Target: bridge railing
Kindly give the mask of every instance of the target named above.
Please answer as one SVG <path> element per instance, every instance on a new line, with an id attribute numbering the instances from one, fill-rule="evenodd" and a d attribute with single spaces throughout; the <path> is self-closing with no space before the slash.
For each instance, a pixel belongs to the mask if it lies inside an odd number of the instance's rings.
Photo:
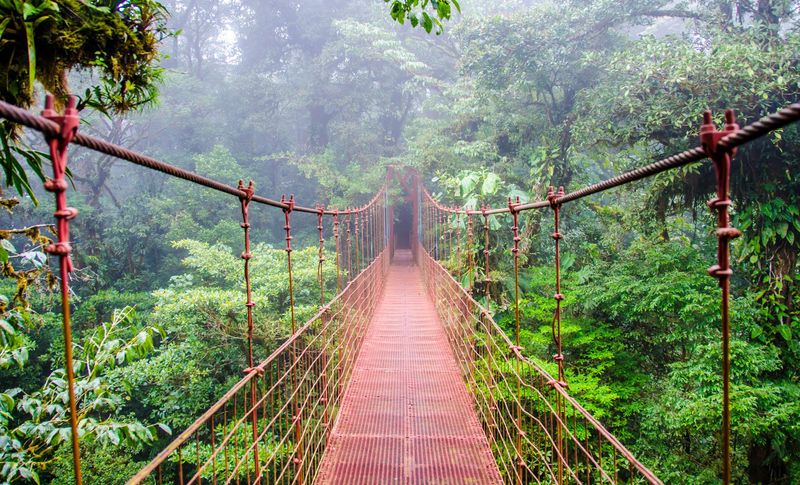
<path id="1" fill-rule="evenodd" d="M 438 201 L 417 182 L 416 225 L 419 229 L 416 253 L 458 359 L 504 479 L 507 483 L 590 482 L 660 483 L 658 479 L 589 413 L 568 394 L 561 334 L 561 280 L 560 247 L 563 236 L 559 231 L 561 207 L 567 203 L 673 169 L 709 159 L 714 167 L 716 196 L 707 203 L 717 217 L 717 246 L 716 263 L 708 269 L 709 275 L 717 279 L 720 287 L 722 416 L 720 448 L 722 483 L 731 483 L 730 360 L 730 325 L 729 310 L 731 269 L 730 242 L 741 233 L 730 225 L 730 184 L 731 164 L 738 147 L 799 120 L 800 103 L 794 103 L 741 129 L 736 122 L 733 111 L 726 111 L 724 128 L 717 129 L 710 112 L 704 113 L 699 146 L 589 186 L 567 193 L 563 187 L 550 187 L 546 199 L 527 203 L 509 198 L 507 206 L 494 208 L 483 206 L 479 210 L 447 206 Z M 555 310 L 552 322 L 552 336 L 558 373 L 555 378 L 522 352 L 520 345 L 521 316 L 520 307 L 520 241 L 519 213 L 533 209 L 551 209 L 553 216 Z M 502 214 L 511 217 L 514 296 L 511 303 L 516 328 L 512 341 L 494 321 L 488 308 L 491 294 L 490 259 L 490 218 Z M 484 307 L 473 298 L 473 280 L 465 290 L 438 261 L 458 261 L 457 265 L 466 265 L 471 281 L 477 273 L 475 259 L 482 259 Z M 473 229 L 473 216 L 483 217 L 483 258 L 476 258 Z M 466 245 L 462 244 L 462 218 L 466 218 Z"/>
<path id="2" fill-rule="evenodd" d="M 391 254 L 392 217 L 386 188 L 392 173 L 387 171 L 387 183 L 363 206 L 339 210 L 320 206 L 306 207 L 296 204 L 293 196 L 271 199 L 255 194 L 253 181 L 232 186 L 79 132 L 76 97 L 70 97 L 63 115 L 55 113 L 53 96 L 48 96 L 42 117 L 0 101 L 0 117 L 41 132 L 49 145 L 54 176 L 45 182 L 45 188 L 56 195 L 57 242 L 45 249 L 59 260 L 74 477 L 76 485 L 82 484 L 78 412 L 75 394 L 71 337 L 69 273 L 73 270 L 68 223 L 79 215 L 76 209 L 67 207 L 67 154 L 71 143 L 232 196 L 241 207 L 244 250 L 242 254 L 246 299 L 242 303 L 247 315 L 248 364 L 243 378 L 128 482 L 132 483 L 302 483 L 314 479 L 332 424 L 338 412 L 340 398 L 348 383 L 365 328 L 381 290 Z M 253 203 L 281 210 L 284 223 L 291 336 L 260 364 L 254 361 L 253 331 L 255 326 L 250 271 L 250 210 Z M 321 310 L 303 326 L 296 326 L 292 260 L 292 217 L 294 213 L 315 215 L 319 240 L 317 280 Z M 326 217 L 333 222 L 337 296 L 326 303 L 324 274 Z"/>
<path id="3" fill-rule="evenodd" d="M 493 319 L 489 311 L 474 299 L 466 289 L 437 261 L 425 251 L 419 251 L 418 259 L 466 383 L 474 399 L 479 418 L 505 483 L 656 483 L 662 483 L 588 412 L 575 401 L 561 386 L 553 385 L 555 379 L 534 361 L 525 356 Z"/>
<path id="4" fill-rule="evenodd" d="M 374 302 L 380 295 L 389 261 L 388 247 L 336 296 L 265 360 L 252 369 L 218 401 L 127 483 L 178 483 L 187 485 L 205 483 L 308 483 L 313 482 L 329 437 L 331 426 L 338 414 L 342 395 L 349 382 L 365 331 L 374 309 Z"/>

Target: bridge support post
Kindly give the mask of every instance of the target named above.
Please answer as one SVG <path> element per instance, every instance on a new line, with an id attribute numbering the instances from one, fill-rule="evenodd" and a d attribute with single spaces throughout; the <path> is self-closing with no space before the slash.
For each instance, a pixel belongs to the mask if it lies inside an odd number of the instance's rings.
<path id="1" fill-rule="evenodd" d="M 69 238 L 69 221 L 75 218 L 79 212 L 75 209 L 67 206 L 66 192 L 68 185 L 66 174 L 68 147 L 77 132 L 79 121 L 76 98 L 70 95 L 64 115 L 57 115 L 54 109 L 54 99 L 52 95 L 47 95 L 42 116 L 58 124 L 60 129 L 57 135 L 46 137 L 52 162 L 53 176 L 43 184 L 46 190 L 55 194 L 56 211 L 54 215 L 56 219 L 57 242 L 47 246 L 44 251 L 51 255 L 59 256 L 61 298 L 65 352 L 65 366 L 67 377 L 70 417 L 71 439 L 75 485 L 82 485 L 81 461 L 77 415 L 77 402 L 75 394 L 75 382 L 73 364 L 69 283 L 68 279 L 73 267 L 70 255 L 72 250 Z"/>
<path id="2" fill-rule="evenodd" d="M 341 281 L 341 269 L 340 254 L 339 215 L 339 211 L 335 209 L 333 217 L 333 229 L 335 250 L 336 260 L 335 258 L 336 270 L 336 294 L 338 295 L 341 291 L 342 286 Z"/>
<path id="3" fill-rule="evenodd" d="M 321 386 L 321 393 L 320 402 L 323 407 L 323 432 L 325 435 L 325 442 L 327 443 L 329 430 L 328 393 L 328 382 L 327 378 L 328 362 L 328 343 L 327 339 L 328 335 L 327 327 L 328 323 L 327 315 L 323 314 L 320 319 L 321 323 L 322 336 L 321 353 L 321 372 L 320 376 Z M 324 263 L 326 259 L 324 255 L 324 243 L 325 241 L 323 232 L 324 228 L 323 224 L 324 210 L 324 206 L 318 206 L 317 223 L 317 227 L 319 239 L 318 258 L 318 280 L 320 291 L 320 308 L 324 308 L 325 304 L 325 294 Z"/>
<path id="4" fill-rule="evenodd" d="M 241 256 L 244 262 L 244 273 L 246 292 L 247 326 L 248 354 L 248 367 L 245 371 L 246 373 L 255 372 L 253 349 L 253 332 L 254 328 L 253 315 L 253 308 L 255 304 L 252 299 L 252 294 L 249 264 L 251 257 L 249 231 L 251 226 L 249 222 L 249 206 L 254 194 L 254 185 L 252 179 L 246 187 L 241 179 L 237 188 L 241 193 L 240 198 L 242 214 L 242 221 L 241 226 L 244 232 L 244 250 Z M 253 444 L 253 455 L 255 476 L 260 478 L 260 463 L 258 445 L 258 409 L 256 404 L 257 400 L 257 377 L 250 380 L 251 429 Z"/>
<path id="5" fill-rule="evenodd" d="M 343 287 L 349 283 L 351 273 L 350 262 L 351 241 L 350 238 L 351 231 L 350 226 L 350 213 L 349 209 L 345 209 L 345 215 L 344 220 L 345 224 L 344 247 L 344 257 L 346 262 L 342 263 L 343 268 L 346 267 L 347 271 L 346 276 L 344 280 Z"/>
<path id="6" fill-rule="evenodd" d="M 469 292 L 470 296 L 473 296 L 474 282 L 474 264 L 473 245 L 474 241 L 473 222 L 472 218 L 468 212 L 466 213 L 467 223 L 467 240 L 466 244 L 468 277 L 469 285 Z"/>
<path id="7" fill-rule="evenodd" d="M 292 422 L 295 432 L 295 455 L 293 459 L 295 466 L 296 473 L 295 482 L 299 484 L 303 484 L 303 477 L 302 422 L 301 409 L 299 405 L 299 394 L 298 369 L 297 346 L 296 339 L 293 339 L 291 348 L 292 364 L 292 393 L 293 409 Z M 290 310 L 291 332 L 294 337 L 296 332 L 295 309 L 293 281 L 292 260 L 291 256 L 292 250 L 291 242 L 293 238 L 291 234 L 291 216 L 294 206 L 294 199 L 292 194 L 287 201 L 284 195 L 280 201 L 288 207 L 284 209 L 285 223 L 284 229 L 286 234 L 285 238 L 286 242 L 288 287 L 290 304 Z"/>
<path id="8" fill-rule="evenodd" d="M 456 208 L 456 238 L 457 242 L 456 257 L 456 264 L 455 268 L 460 270 L 461 266 L 461 239 L 462 235 L 461 228 L 461 215 L 460 211 Z"/>
<path id="9" fill-rule="evenodd" d="M 559 231 L 560 217 L 560 205 L 557 200 L 565 195 L 564 187 L 559 187 L 557 193 L 552 185 L 548 190 L 547 199 L 554 214 L 554 231 L 552 235 L 555 246 L 555 293 L 553 297 L 556 303 L 552 326 L 552 333 L 554 344 L 556 348 L 556 353 L 553 357 L 558 367 L 558 376 L 556 380 L 549 383 L 554 386 L 567 387 L 563 363 L 564 359 L 562 349 L 561 326 L 561 303 L 565 296 L 561 293 L 560 254 L 560 241 L 563 237 Z M 558 419 L 556 426 L 556 434 L 558 458 L 558 483 L 563 483 L 565 461 L 568 455 L 564 450 L 565 440 L 563 430 L 566 421 L 565 416 L 565 405 L 563 397 L 560 393 L 555 393 L 556 399 L 556 412 Z"/>
<path id="10" fill-rule="evenodd" d="M 729 316 L 730 280 L 732 273 L 730 266 L 730 241 L 742 234 L 738 230 L 730 226 L 729 209 L 732 202 L 729 197 L 731 160 L 735 154 L 736 149 L 720 149 L 717 144 L 722 138 L 739 130 L 733 111 L 728 109 L 725 114 L 726 123 L 723 130 L 717 130 L 709 110 L 704 113 L 700 134 L 701 144 L 706 154 L 713 162 L 716 179 L 716 197 L 708 201 L 708 206 L 717 213 L 717 263 L 708 269 L 710 275 L 718 279 L 722 291 L 721 306 L 722 348 L 722 374 L 723 386 L 722 409 L 722 472 L 723 484 L 731 484 L 731 433 L 730 410 L 730 325 Z"/>
<path id="11" fill-rule="evenodd" d="M 489 444 L 493 447 L 495 435 L 495 414 L 496 406 L 494 392 L 494 375 L 495 369 L 493 351 L 493 328 L 491 324 L 485 325 L 487 334 L 486 339 L 488 372 L 489 408 L 488 416 L 490 421 L 487 423 L 489 430 Z M 483 281 L 484 287 L 484 305 L 487 312 L 491 312 L 490 305 L 490 283 L 491 285 L 489 258 L 490 254 L 489 221 L 489 217 L 486 206 L 482 205 L 481 210 L 483 221 L 484 243 L 483 256 L 484 254 L 484 277 Z M 488 319 L 491 315 L 484 315 Z"/>
<path id="12" fill-rule="evenodd" d="M 515 204 L 509 196 L 508 201 L 508 207 L 512 217 L 513 246 L 511 250 L 513 255 L 514 265 L 514 305 L 515 327 L 515 345 L 513 349 L 516 359 L 517 388 L 516 405 L 516 435 L 515 439 L 516 457 L 516 484 L 521 485 L 523 481 L 524 460 L 522 454 L 522 438 L 524 434 L 522 422 L 522 360 L 520 340 L 521 324 L 519 289 L 519 257 L 521 237 L 519 235 L 519 212 L 515 207 L 521 203 L 518 196 Z M 561 483 L 561 473 L 559 473 L 559 483 Z M 559 448 L 561 441 L 559 438 Z"/>

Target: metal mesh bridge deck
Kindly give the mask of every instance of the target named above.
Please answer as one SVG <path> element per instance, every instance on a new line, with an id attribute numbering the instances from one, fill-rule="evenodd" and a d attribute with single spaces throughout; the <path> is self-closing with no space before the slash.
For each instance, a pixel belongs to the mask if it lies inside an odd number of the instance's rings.
<path id="1" fill-rule="evenodd" d="M 413 264 L 410 252 L 397 251 L 376 311 L 367 331 L 351 382 L 344 396 L 340 414 L 334 426 L 317 482 L 324 484 L 494 484 L 502 481 L 458 366 L 432 301 L 425 289 L 419 268 Z"/>

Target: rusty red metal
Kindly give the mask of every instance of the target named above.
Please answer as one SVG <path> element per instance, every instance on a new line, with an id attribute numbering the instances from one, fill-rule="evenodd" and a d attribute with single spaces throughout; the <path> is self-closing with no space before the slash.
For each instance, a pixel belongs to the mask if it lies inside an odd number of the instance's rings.
<path id="1" fill-rule="evenodd" d="M 335 261 L 336 271 L 336 293 L 338 294 L 341 290 L 342 285 L 341 276 L 341 266 L 340 243 L 340 236 L 339 229 L 340 231 L 339 211 L 335 210 L 333 216 L 333 225 L 334 243 L 336 259 Z"/>
<path id="2" fill-rule="evenodd" d="M 474 289 L 475 262 L 474 259 L 474 230 L 472 217 L 466 214 L 467 224 L 467 232 L 466 251 L 467 259 L 466 263 L 468 274 L 468 278 L 469 284 L 468 289 L 471 295 Z"/>
<path id="3" fill-rule="evenodd" d="M 547 199 L 554 214 L 554 231 L 551 235 L 554 241 L 555 290 L 554 299 L 556 303 L 551 329 L 553 341 L 557 353 L 552 357 L 557 364 L 558 372 L 558 377 L 547 383 L 553 386 L 559 386 L 565 390 L 568 386 L 565 376 L 564 367 L 564 360 L 562 344 L 562 317 L 561 308 L 564 296 L 561 292 L 561 284 L 560 243 L 564 236 L 560 232 L 560 204 L 558 200 L 565 195 L 564 187 L 559 187 L 557 193 L 552 185 L 548 190 Z M 564 399 L 560 395 L 556 395 L 556 413 L 562 421 L 566 419 Z M 559 427 L 557 431 L 556 442 L 559 455 L 563 455 L 565 443 L 563 430 Z M 564 470 L 564 464 L 560 459 L 557 470 L 559 483 L 563 482 Z"/>
<path id="4" fill-rule="evenodd" d="M 500 482 L 500 476 L 449 344 L 442 322 L 437 317 L 436 308 L 425 290 L 419 269 L 414 263 L 410 250 L 397 250 L 373 319 L 369 326 L 356 363 L 351 383 L 343 398 L 341 412 L 332 432 L 330 447 L 325 456 L 317 482 L 323 484 L 409 484 L 454 483 L 494 484 Z"/>
<path id="5" fill-rule="evenodd" d="M 47 136 L 47 140 L 53 168 L 53 177 L 47 180 L 44 185 L 45 189 L 55 194 L 56 210 L 54 214 L 56 221 L 57 242 L 49 245 L 44 249 L 48 254 L 59 256 L 61 304 L 62 308 L 65 357 L 70 414 L 70 435 L 72 449 L 74 478 L 77 485 L 82 484 L 77 405 L 73 364 L 73 348 L 71 326 L 69 275 L 74 269 L 70 255 L 72 251 L 69 233 L 69 222 L 77 216 L 78 210 L 67 206 L 66 191 L 68 187 L 66 176 L 68 149 L 77 132 L 79 124 L 79 118 L 76 106 L 77 102 L 75 96 L 70 96 L 63 115 L 58 115 L 54 109 L 54 97 L 48 94 L 42 116 L 46 119 L 57 124 L 60 128 L 57 134 Z"/>
<path id="6" fill-rule="evenodd" d="M 325 241 L 324 236 L 324 227 L 323 223 L 324 213 L 324 206 L 318 206 L 317 223 L 317 228 L 319 241 L 318 250 L 318 264 L 317 277 L 319 285 L 320 295 L 320 307 L 324 306 L 325 302 L 325 288 L 323 266 L 326 259 L 324 253 L 324 245 Z"/>
<path id="7" fill-rule="evenodd" d="M 488 310 L 491 308 L 490 302 L 491 298 L 491 291 L 490 291 L 492 280 L 490 276 L 490 230 L 488 208 L 482 204 L 481 211 L 483 219 L 484 243 L 483 253 L 484 257 L 484 277 L 483 281 L 484 287 L 484 304 Z"/>
<path id="8" fill-rule="evenodd" d="M 731 483 L 730 416 L 730 321 L 729 317 L 730 283 L 732 272 L 730 265 L 730 241 L 741 235 L 740 231 L 730 226 L 729 209 L 732 203 L 729 197 L 730 189 L 730 175 L 731 161 L 736 152 L 735 148 L 720 148 L 719 143 L 723 138 L 736 133 L 740 130 L 732 110 L 727 110 L 725 114 L 726 123 L 723 130 L 717 130 L 710 111 L 704 112 L 704 122 L 700 130 L 700 139 L 704 150 L 713 162 L 716 178 L 716 197 L 708 201 L 708 206 L 717 213 L 717 263 L 708 269 L 710 275 L 718 279 L 722 291 L 721 306 L 722 342 L 722 379 L 723 383 L 722 414 L 723 419 L 722 430 L 722 477 L 725 484 Z"/>
<path id="9" fill-rule="evenodd" d="M 560 231 L 560 204 L 557 200 L 565 195 L 564 187 L 559 187 L 557 193 L 552 185 L 548 191 L 547 198 L 554 215 L 554 231 L 551 236 L 554 240 L 555 266 L 555 293 L 553 297 L 556 303 L 551 330 L 554 345 L 556 349 L 556 353 L 553 357 L 558 367 L 558 379 L 550 384 L 555 385 L 559 385 L 565 388 L 568 387 L 565 376 L 564 369 L 564 359 L 562 345 L 562 337 L 561 333 L 562 319 L 561 307 L 564 296 L 561 292 L 561 286 L 560 241 L 564 238 Z"/>
<path id="10" fill-rule="evenodd" d="M 512 227 L 513 241 L 512 251 L 514 264 L 514 305 L 515 327 L 515 350 L 519 353 L 522 349 L 520 342 L 521 321 L 520 306 L 519 267 L 520 246 L 521 238 L 519 234 L 519 213 L 515 207 L 521 204 L 518 196 L 514 203 L 509 196 L 508 201 L 509 210 L 512 216 L 513 223 Z M 515 480 L 518 485 L 521 485 L 523 475 L 524 461 L 522 453 L 522 438 L 524 434 L 522 423 L 522 382 L 518 379 L 516 387 L 516 420 L 515 461 L 517 469 L 515 476 Z M 521 359 L 516 359 L 516 368 L 517 374 L 522 375 Z M 559 473 L 559 483 L 562 483 L 562 475 Z"/>
<path id="11" fill-rule="evenodd" d="M 241 179 L 238 186 L 242 194 L 240 197 L 242 217 L 241 227 L 243 228 L 244 238 L 244 250 L 240 257 L 244 262 L 244 273 L 246 293 L 247 329 L 248 333 L 247 337 L 248 341 L 248 371 L 254 367 L 253 346 L 253 308 L 255 304 L 252 299 L 252 293 L 249 267 L 249 263 L 252 256 L 250 249 L 250 234 L 249 207 L 254 191 L 254 185 L 251 180 L 246 187 Z"/>
<path id="12" fill-rule="evenodd" d="M 347 280 L 349 283 L 352 278 L 353 280 L 353 251 L 352 244 L 350 240 L 350 222 L 351 224 L 350 215 L 349 211 L 345 217 L 345 247 L 346 245 L 345 253 L 347 256 Z"/>
<path id="13" fill-rule="evenodd" d="M 284 195 L 280 201 L 288 207 L 283 209 L 285 220 L 284 230 L 286 234 L 285 238 L 286 244 L 285 250 L 287 255 L 287 273 L 290 307 L 290 319 L 292 336 L 296 334 L 295 306 L 293 276 L 292 254 L 291 215 L 294 205 L 294 196 L 290 195 L 288 201 Z M 298 483 L 302 484 L 303 480 L 303 415 L 297 392 L 292 392 L 294 412 L 292 418 L 294 429 L 295 452 L 292 460 L 296 469 L 295 473 Z M 300 369 L 298 365 L 298 342 L 294 339 L 291 347 L 292 367 L 292 376 L 291 383 L 292 389 L 296 391 L 299 383 L 298 376 Z M 256 443 L 254 455 L 256 455 L 258 448 Z M 258 466 L 255 473 L 260 476 Z"/>
<path id="14" fill-rule="evenodd" d="M 246 187 L 242 179 L 237 186 L 241 193 L 240 199 L 242 216 L 242 226 L 244 234 L 244 250 L 241 256 L 244 262 L 244 273 L 246 292 L 247 334 L 248 346 L 248 366 L 244 373 L 258 372 L 254 365 L 253 342 L 253 333 L 254 329 L 253 312 L 255 304 L 252 298 L 252 291 L 250 273 L 250 261 L 252 257 L 250 249 L 250 235 L 249 208 L 254 192 L 254 185 L 251 179 Z M 254 442 L 256 441 L 259 433 L 258 428 L 258 411 L 254 410 L 251 414 L 251 435 Z M 254 447 L 253 454 L 254 473 L 259 476 L 261 464 L 258 447 Z M 250 402 L 255 403 L 257 392 L 255 379 L 250 381 Z"/>

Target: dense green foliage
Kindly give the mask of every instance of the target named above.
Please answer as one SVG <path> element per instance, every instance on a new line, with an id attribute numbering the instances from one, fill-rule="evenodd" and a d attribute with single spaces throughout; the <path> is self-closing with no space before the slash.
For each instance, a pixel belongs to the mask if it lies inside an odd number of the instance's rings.
<path id="1" fill-rule="evenodd" d="M 71 91 L 68 79 L 69 71 L 89 71 L 97 80 L 82 93 L 80 107 L 90 107 L 104 113 L 125 112 L 150 104 L 155 100 L 162 71 L 158 64 L 158 45 L 169 34 L 164 24 L 166 12 L 160 3 L 150 0 L 122 1 L 114 0 L 84 1 L 70 0 L 5 0 L 0 3 L 0 72 L 0 99 L 26 108 L 33 103 L 36 81 L 56 96 L 60 105 Z M 0 146 L 4 152 L 0 162 L 5 174 L 5 184 L 36 199 L 26 170 L 17 158 L 25 161 L 30 171 L 43 181 L 42 154 L 20 143 L 17 127 L 4 120 L 0 124 Z"/>
<path id="2" fill-rule="evenodd" d="M 307 1 L 205 0 L 190 2 L 92 2 L 0 1 L 0 54 L 4 67 L 0 98 L 29 106 L 35 82 L 60 94 L 69 89 L 82 94 L 83 130 L 229 183 L 253 178 L 258 193 L 273 197 L 292 192 L 301 203 L 343 207 L 362 203 L 379 186 L 388 164 L 415 167 L 441 200 L 469 207 L 505 205 L 508 196 L 540 200 L 551 184 L 573 189 L 696 145 L 702 110 L 735 108 L 743 124 L 800 99 L 800 5 L 793 1 L 501 1 L 459 6 L 456 2 L 393 1 L 376 3 Z M 247 363 L 239 201 L 84 151 L 72 150 L 69 202 L 81 211 L 72 226 L 77 271 L 73 274 L 75 347 L 79 372 L 85 474 L 89 483 L 120 483 L 242 376 Z M 714 220 L 704 203 L 714 189 L 710 165 L 702 162 L 563 208 L 564 347 L 570 391 L 666 483 L 717 483 L 719 474 L 720 368 L 718 286 L 705 272 L 715 259 Z M 800 245 L 800 131 L 796 124 L 740 149 L 733 170 L 734 225 L 745 233 L 735 241 L 732 315 L 734 474 L 736 483 L 794 483 L 800 481 L 800 288 L 796 283 Z M 51 204 L 34 205 L 43 160 L 37 142 L 23 138 L 2 148 L 6 185 L 15 186 L 19 199 L 6 199 L 0 242 L 3 271 L 0 329 L 0 481 L 69 483 L 71 472 L 63 393 L 63 349 L 55 281 L 42 248 L 50 240 Z M 553 371 L 551 328 L 554 276 L 550 213 L 546 209 L 522 215 L 522 338 L 524 349 Z M 262 358 L 288 335 L 283 214 L 251 206 L 257 358 Z M 298 319 L 309 317 L 318 304 L 316 217 L 293 213 Z M 492 306 L 500 324 L 513 329 L 510 219 L 491 217 Z M 480 267 L 470 276 L 464 262 L 451 262 L 464 285 L 484 279 Z M 333 259 L 329 253 L 324 270 L 328 296 L 333 292 Z M 148 107 L 160 78 L 158 107 Z M 330 223 L 325 247 L 333 248 Z M 76 29 L 77 16 L 90 21 Z"/>

